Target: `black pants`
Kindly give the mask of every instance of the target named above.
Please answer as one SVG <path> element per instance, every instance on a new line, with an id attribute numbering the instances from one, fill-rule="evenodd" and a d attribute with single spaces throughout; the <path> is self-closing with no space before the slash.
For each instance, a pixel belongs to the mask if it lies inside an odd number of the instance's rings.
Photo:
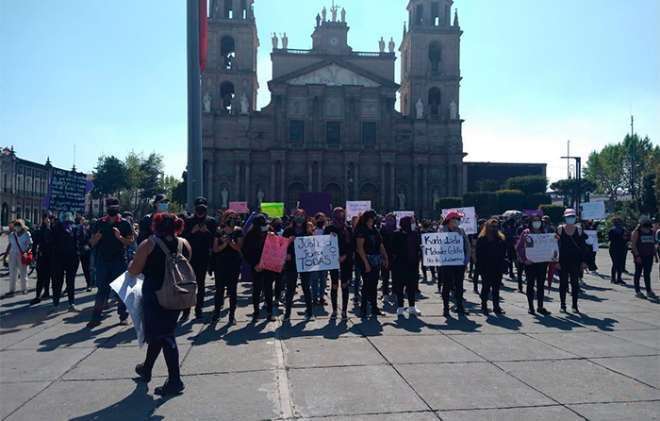
<path id="1" fill-rule="evenodd" d="M 390 284 L 391 274 L 390 270 L 384 269 L 382 269 L 381 274 L 382 283 L 381 287 L 381 291 L 384 297 L 390 294 Z"/>
<path id="2" fill-rule="evenodd" d="M 230 311 L 230 317 L 234 317 L 237 304 L 237 286 L 240 273 L 240 261 L 238 264 L 226 263 L 215 265 L 215 285 L 214 308 L 215 314 L 218 314 L 224 306 L 225 290 L 226 290 L 229 297 Z"/>
<path id="3" fill-rule="evenodd" d="M 634 285 L 636 293 L 640 293 L 640 279 L 643 273 L 645 286 L 647 293 L 651 293 L 651 272 L 652 270 L 654 257 L 652 256 L 641 256 L 641 263 L 635 263 Z"/>
<path id="4" fill-rule="evenodd" d="M 71 256 L 56 256 L 53 262 L 54 263 L 53 284 L 53 292 L 52 296 L 54 305 L 58 307 L 61 295 L 63 283 L 66 281 L 66 289 L 69 305 L 73 305 L 74 303 L 75 279 L 79 264 L 78 255 L 73 255 Z"/>
<path id="5" fill-rule="evenodd" d="M 144 364 L 144 368 L 147 373 L 151 374 L 154 365 L 158 356 L 162 350 L 168 371 L 168 380 L 174 384 L 177 384 L 181 382 L 180 374 L 178 346 L 174 337 L 168 335 L 149 341 Z"/>
<path id="6" fill-rule="evenodd" d="M 274 273 L 266 270 L 259 272 L 253 270 L 252 274 L 253 278 L 252 298 L 253 310 L 253 317 L 257 317 L 260 311 L 259 307 L 262 291 L 263 293 L 264 299 L 266 306 L 266 311 L 269 316 L 273 314 L 273 295 Z"/>
<path id="7" fill-rule="evenodd" d="M 526 266 L 526 281 L 527 285 L 526 292 L 529 309 L 534 310 L 534 298 L 536 298 L 537 304 L 537 308 L 540 309 L 544 307 L 544 284 L 547 274 L 548 263 L 534 263 Z"/>
<path id="8" fill-rule="evenodd" d="M 86 283 L 86 287 L 89 288 L 93 286 L 90 269 L 90 251 L 81 253 L 79 258 L 83 273 Z"/>
<path id="9" fill-rule="evenodd" d="M 394 292 L 397 298 L 397 307 L 400 308 L 404 307 L 404 290 L 410 307 L 414 307 L 415 305 L 416 294 L 418 289 L 419 277 L 416 265 L 411 265 L 407 266 L 399 267 L 392 271 L 393 275 L 393 281 Z"/>
<path id="10" fill-rule="evenodd" d="M 298 274 L 295 270 L 290 270 L 284 273 L 286 280 L 285 318 L 290 316 L 293 303 L 293 299 L 296 293 L 297 286 Z M 312 299 L 310 279 L 310 273 L 301 273 L 300 276 L 303 293 L 306 309 L 306 314 L 310 316 L 313 314 L 312 303 Z"/>
<path id="11" fill-rule="evenodd" d="M 469 273 L 472 279 L 473 283 L 473 289 L 478 292 L 478 279 L 479 281 L 480 272 L 477 264 L 472 259 L 470 262 L 469 269 Z"/>
<path id="12" fill-rule="evenodd" d="M 611 276 L 611 282 L 622 282 L 622 274 L 624 270 L 625 266 L 626 250 L 624 249 L 617 250 L 617 249 L 610 248 L 609 252 L 611 259 L 612 263 Z"/>
<path id="13" fill-rule="evenodd" d="M 195 310 L 195 317 L 201 317 L 203 312 L 204 303 L 205 297 L 205 287 L 206 273 L 208 269 L 209 261 L 191 261 L 191 265 L 195 274 L 197 286 L 197 292 Z M 190 309 L 182 311 L 182 318 L 187 319 L 190 314 Z"/>
<path id="14" fill-rule="evenodd" d="M 43 295 L 49 295 L 49 291 L 51 282 L 51 279 L 53 275 L 52 258 L 48 256 L 44 256 L 37 259 L 36 269 L 37 273 L 36 294 L 36 298 L 39 298 Z"/>
<path id="15" fill-rule="evenodd" d="M 371 271 L 366 274 L 362 268 L 362 275 L 363 281 L 361 295 L 361 313 L 364 317 L 367 313 L 367 305 L 371 304 L 371 313 L 374 314 L 378 313 L 377 298 L 377 288 L 379 276 L 379 268 L 371 265 Z"/>
<path id="16" fill-rule="evenodd" d="M 345 262 L 340 265 L 340 269 L 330 271 L 331 285 L 331 300 L 333 312 L 337 312 L 338 291 L 340 287 L 340 282 L 341 280 L 342 302 L 342 312 L 346 313 L 348 308 L 349 294 L 349 289 L 353 270 L 353 266 L 351 262 Z"/>
<path id="17" fill-rule="evenodd" d="M 464 309 L 463 302 L 463 286 L 465 267 L 464 265 L 462 266 L 449 266 L 441 267 L 442 285 L 442 294 L 443 304 L 445 309 L 449 309 L 449 299 L 450 291 L 453 291 L 454 298 L 457 309 L 462 310 Z"/>
<path id="18" fill-rule="evenodd" d="M 566 308 L 566 297 L 569 281 L 570 278 L 572 301 L 573 307 L 577 307 L 578 303 L 579 289 L 579 273 L 581 272 L 580 263 L 575 263 L 569 264 L 561 263 L 559 292 L 560 294 L 561 307 Z"/>
<path id="19" fill-rule="evenodd" d="M 494 309 L 500 309 L 500 291 L 502 283 L 502 274 L 493 272 L 483 272 L 482 275 L 483 282 L 482 289 L 480 295 L 481 300 L 484 305 L 487 303 L 489 296 L 493 295 L 492 296 L 493 305 Z"/>

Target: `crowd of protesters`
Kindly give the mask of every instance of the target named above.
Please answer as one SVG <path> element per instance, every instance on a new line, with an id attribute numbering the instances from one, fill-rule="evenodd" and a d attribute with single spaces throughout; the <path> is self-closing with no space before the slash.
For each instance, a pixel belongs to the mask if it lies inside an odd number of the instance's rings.
<path id="1" fill-rule="evenodd" d="M 560 312 L 567 312 L 567 296 L 570 291 L 572 311 L 577 314 L 584 270 L 596 271 L 595 254 L 585 231 L 594 228 L 591 221 L 579 221 L 575 211 L 567 208 L 560 225 L 555 226 L 547 216 L 504 215 L 478 220 L 477 234 L 467 235 L 461 226 L 462 213 L 453 211 L 438 219 L 417 221 L 410 215 L 397 220 L 395 214 L 379 215 L 372 209 L 348 220 L 344 209 L 336 208 L 329 214 L 308 215 L 303 208 L 294 210 L 290 216 L 270 218 L 264 214 L 241 215 L 229 209 L 212 217 L 206 198 L 195 199 L 193 214 L 173 215 L 165 195 L 156 195 L 151 204 L 152 210 L 137 223 L 129 212 L 121 212 L 118 199 L 110 198 L 105 201 L 105 216 L 90 220 L 65 212 L 59 215 L 45 214 L 40 224 L 30 230 L 21 218 L 12 223 L 4 258 L 9 268 L 10 288 L 5 297 L 14 296 L 18 279 L 22 294 L 27 294 L 29 265 L 36 260 L 36 287 L 31 306 L 50 298 L 55 308 L 59 306 L 64 285 L 70 311 L 78 311 L 75 304 L 75 278 L 81 265 L 88 292 L 96 288 L 94 307 L 87 327 L 91 329 L 101 324 L 103 311 L 112 295 L 110 283 L 126 272 L 145 276 L 142 289 L 147 357 L 136 369 L 142 380 L 149 381 L 154 362 L 162 350 L 169 370 L 168 380 L 156 393 L 175 394 L 183 390 L 178 367 L 178 351 L 174 334 L 176 325 L 189 320 L 192 310 L 195 320 L 216 323 L 220 320 L 228 296 L 227 324 L 236 323 L 238 281 L 251 283 L 253 323 L 262 318 L 272 322 L 284 307 L 282 322 L 289 323 L 298 288 L 302 289 L 305 321 L 314 318 L 314 307 L 325 307 L 329 292 L 332 319 L 347 320 L 351 292 L 360 317 L 379 317 L 385 302 L 393 304 L 398 317 L 423 315 L 416 303 L 420 297 L 419 281 L 436 282 L 446 318 L 453 312 L 462 317 L 467 314 L 464 297 L 466 272 L 481 303 L 481 313 L 489 314 L 489 300 L 496 315 L 505 315 L 500 294 L 504 277 L 508 276 L 520 293 L 526 294 L 530 314 L 547 316 L 545 293 L 557 275 L 559 282 Z M 620 218 L 613 218 L 613 228 L 608 232 L 609 252 L 612 260 L 611 283 L 622 284 L 627 252 L 631 251 L 635 261 L 634 286 L 638 298 L 657 298 L 651 287 L 651 271 L 660 256 L 660 226 L 643 216 L 634 230 L 628 231 Z M 260 263 L 265 242 L 269 235 L 291 239 L 319 235 L 337 236 L 339 268 L 335 270 L 299 273 L 296 267 L 294 241 L 290 241 L 282 273 L 265 270 Z M 181 255 L 190 262 L 197 286 L 196 306 L 180 311 L 163 308 L 155 295 L 163 286 L 166 256 L 173 253 Z M 421 234 L 432 232 L 451 232 L 463 237 L 464 264 L 459 266 L 423 267 Z M 533 234 L 554 234 L 558 245 L 558 259 L 551 262 L 532 262 L 526 255 L 526 239 Z M 210 274 L 215 286 L 211 317 L 204 316 L 206 281 Z M 120 299 L 117 308 L 120 324 L 128 324 L 128 312 Z M 640 282 L 643 277 L 646 295 L 641 291 Z"/>

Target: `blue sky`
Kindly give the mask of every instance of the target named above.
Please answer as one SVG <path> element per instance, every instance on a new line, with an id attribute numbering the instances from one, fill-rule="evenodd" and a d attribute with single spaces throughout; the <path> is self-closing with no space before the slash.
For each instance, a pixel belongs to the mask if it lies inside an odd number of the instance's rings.
<path id="1" fill-rule="evenodd" d="M 635 114 L 636 131 L 660 143 L 660 3 L 656 0 L 455 0 L 463 30 L 461 114 L 465 121 L 463 136 L 467 160 L 547 162 L 550 179 L 565 177 L 567 165 L 558 158 L 565 152 L 567 139 L 572 140 L 572 152 L 586 157 L 590 151 L 620 140 L 629 130 L 629 115 Z M 73 164 L 75 144 L 77 168 L 90 172 L 99 154 L 112 154 L 122 157 L 130 150 L 147 154 L 154 151 L 164 154 L 167 174 L 179 175 L 186 165 L 186 91 L 185 2 L 181 0 L 0 0 L 0 145 L 14 145 L 20 157 L 42 162 L 49 156 L 55 165 L 67 168 Z M 288 32 L 290 48 L 310 48 L 315 14 L 332 0 L 256 0 L 255 9 L 261 44 L 259 52 L 260 106 L 268 104 L 270 33 Z M 407 0 L 344 0 L 350 30 L 349 42 L 355 50 L 377 51 L 380 35 L 400 41 Z"/>

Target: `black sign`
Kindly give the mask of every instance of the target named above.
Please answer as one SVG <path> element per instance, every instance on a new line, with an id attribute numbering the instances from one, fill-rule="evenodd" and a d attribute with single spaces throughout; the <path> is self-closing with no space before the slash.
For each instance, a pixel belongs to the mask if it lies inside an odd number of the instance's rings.
<path id="1" fill-rule="evenodd" d="M 79 212 L 83 213 L 85 209 L 85 196 L 87 183 L 85 174 L 53 168 L 51 174 L 49 185 L 49 191 L 46 204 L 47 208 L 58 214 L 61 212 Z"/>

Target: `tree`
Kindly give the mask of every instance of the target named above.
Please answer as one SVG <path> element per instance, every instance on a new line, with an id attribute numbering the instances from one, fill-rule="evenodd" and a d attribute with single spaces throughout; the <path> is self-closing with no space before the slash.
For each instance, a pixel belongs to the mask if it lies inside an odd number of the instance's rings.
<path id="1" fill-rule="evenodd" d="M 606 146 L 599 152 L 594 151 L 589 156 L 584 172 L 585 178 L 593 182 L 596 186 L 596 191 L 608 195 L 610 200 L 616 201 L 619 193 L 625 187 L 624 178 L 622 177 L 621 166 L 624 156 L 624 147 L 620 144 Z"/>
<path id="2" fill-rule="evenodd" d="M 155 194 L 163 192 L 162 184 L 163 168 L 162 156 L 154 153 L 151 153 L 146 159 L 141 162 L 140 169 L 142 176 L 140 184 L 141 193 L 141 197 L 147 200 L 153 197 Z"/>
<path id="3" fill-rule="evenodd" d="M 518 190 L 499 190 L 496 192 L 497 204 L 499 213 L 502 213 L 508 210 L 521 210 L 525 207 L 526 201 L 526 196 L 522 191 Z"/>
<path id="4" fill-rule="evenodd" d="M 623 154 L 620 166 L 625 186 L 632 198 L 633 202 L 640 203 L 642 188 L 642 183 L 645 176 L 654 171 L 655 166 L 660 162 L 660 146 L 654 146 L 648 137 L 641 139 L 637 134 L 625 136 L 622 144 Z"/>
<path id="5" fill-rule="evenodd" d="M 548 180 L 545 176 L 533 175 L 528 176 L 520 176 L 507 179 L 504 184 L 505 188 L 509 190 L 520 190 L 527 196 L 537 193 L 546 193 Z"/>
<path id="6" fill-rule="evenodd" d="M 184 171 L 181 177 L 182 181 L 172 190 L 171 200 L 185 207 L 187 200 L 187 173 L 188 172 Z"/>
<path id="7" fill-rule="evenodd" d="M 484 180 L 480 180 L 476 182 L 476 186 L 478 191 L 481 192 L 494 192 L 499 189 L 500 189 L 501 185 L 500 181 L 490 179 L 486 179 Z"/>
<path id="8" fill-rule="evenodd" d="M 563 179 L 551 184 L 550 188 L 558 194 L 563 196 L 567 205 L 575 206 L 574 205 L 578 199 L 578 193 L 581 199 L 585 194 L 595 191 L 596 186 L 592 181 L 585 179 L 581 179 L 579 180 L 572 178 L 570 179 Z"/>
<path id="9" fill-rule="evenodd" d="M 659 164 L 656 166 L 655 190 L 656 202 L 657 209 L 660 210 L 660 164 Z"/>
<path id="10" fill-rule="evenodd" d="M 641 201 L 641 205 L 640 209 L 641 213 L 648 215 L 656 215 L 658 212 L 658 206 L 656 194 L 656 173 L 650 173 L 645 176 L 643 180 Z"/>
<path id="11" fill-rule="evenodd" d="M 100 156 L 97 165 L 94 170 L 94 192 L 96 197 L 100 197 L 112 195 L 118 195 L 122 189 L 126 188 L 128 181 L 127 169 L 125 163 L 113 156 Z"/>

